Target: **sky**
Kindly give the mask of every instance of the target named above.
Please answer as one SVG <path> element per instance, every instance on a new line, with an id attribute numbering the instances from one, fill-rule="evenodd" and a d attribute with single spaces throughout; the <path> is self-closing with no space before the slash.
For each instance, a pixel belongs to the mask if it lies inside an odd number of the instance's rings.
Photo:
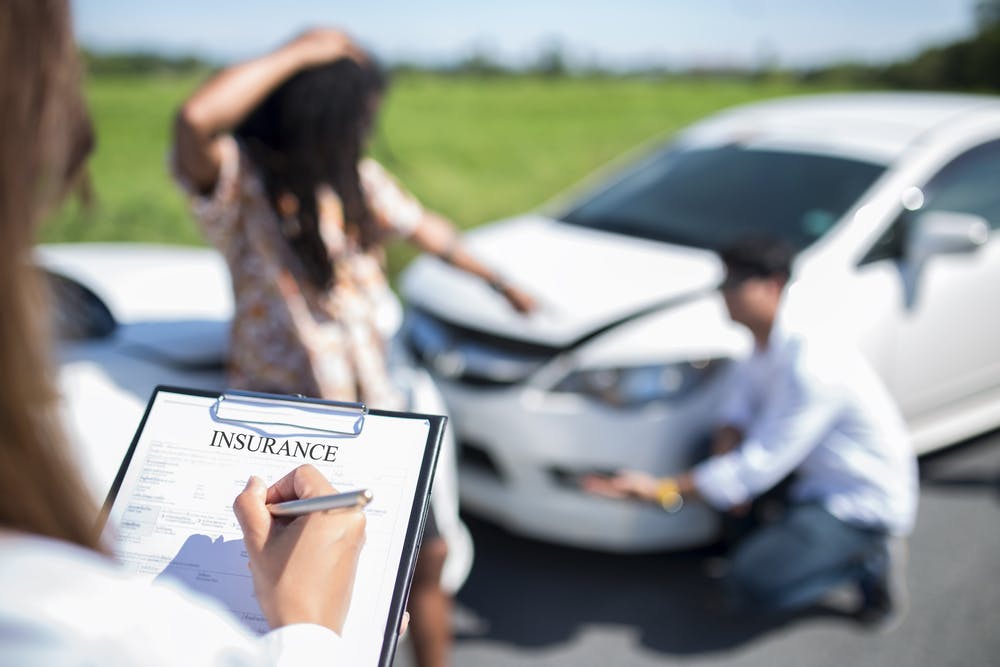
<path id="1" fill-rule="evenodd" d="M 454 0 L 71 0 L 78 41 L 98 51 L 147 50 L 173 55 L 194 54 L 220 63 L 245 58 L 271 49 L 311 24 L 343 27 L 384 61 L 446 64 L 478 52 L 515 67 L 533 62 L 542 51 L 557 44 L 571 64 L 623 68 L 652 65 L 681 68 L 696 66 L 759 66 L 808 67 L 839 61 L 887 62 L 912 55 L 924 48 L 970 35 L 975 28 L 974 0 L 608 0 L 505 0 L 497 3 Z"/>

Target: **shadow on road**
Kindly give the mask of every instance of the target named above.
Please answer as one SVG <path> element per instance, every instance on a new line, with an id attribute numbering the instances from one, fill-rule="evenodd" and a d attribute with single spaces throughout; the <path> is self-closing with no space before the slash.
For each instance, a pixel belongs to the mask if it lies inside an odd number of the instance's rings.
<path id="1" fill-rule="evenodd" d="M 476 542 L 476 560 L 472 573 L 458 596 L 460 613 L 456 641 L 474 643 L 486 640 L 527 649 L 573 643 L 596 626 L 628 628 L 642 648 L 666 655 L 695 655 L 725 652 L 822 617 L 855 628 L 843 610 L 849 605 L 836 602 L 792 615 L 731 615 L 720 610 L 715 582 L 706 573 L 706 562 L 720 555 L 720 546 L 691 551 L 636 555 L 606 554 L 548 544 L 514 536 L 496 526 L 473 517 L 465 518 Z M 918 593 L 939 581 L 952 581 L 941 573 L 948 571 L 950 560 L 934 561 L 934 536 L 944 529 L 937 516 L 942 506 L 933 500 L 943 494 L 966 497 L 987 494 L 1000 502 L 1000 467 L 997 463 L 998 431 L 919 459 L 921 489 L 935 493 L 922 499 L 929 511 L 923 511 L 923 534 L 914 536 L 914 566 L 925 570 L 914 576 Z M 925 599 L 923 613 L 931 613 L 935 606 Z M 945 519 L 948 530 L 958 525 L 953 519 Z M 924 642 L 924 635 L 912 636 L 911 642 Z M 913 664 L 910 654 L 902 662 L 885 664 Z M 949 546 L 940 553 L 952 553 Z"/>
<path id="2" fill-rule="evenodd" d="M 714 581 L 703 572 L 706 560 L 717 555 L 717 548 L 675 553 L 632 555 L 606 554 L 546 544 L 513 536 L 492 524 L 469 517 L 465 518 L 476 541 L 476 565 L 457 599 L 475 618 L 469 623 L 459 623 L 458 639 L 489 639 L 524 647 L 541 647 L 565 643 L 589 624 L 618 625 L 632 628 L 641 644 L 653 651 L 675 654 L 714 652 L 735 647 L 782 627 L 816 616 L 843 616 L 833 609 L 819 608 L 792 616 L 734 615 L 718 610 Z"/>
<path id="3" fill-rule="evenodd" d="M 1000 503 L 1000 468 L 993 461 L 992 450 L 996 445 L 996 440 L 1000 431 L 995 431 L 920 458 L 920 482 L 923 487 L 959 491 L 972 491 L 979 490 L 992 491 Z"/>

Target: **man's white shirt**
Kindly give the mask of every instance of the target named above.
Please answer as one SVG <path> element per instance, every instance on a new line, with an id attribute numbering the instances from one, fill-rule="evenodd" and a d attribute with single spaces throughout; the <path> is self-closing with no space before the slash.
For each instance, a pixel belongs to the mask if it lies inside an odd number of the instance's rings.
<path id="1" fill-rule="evenodd" d="M 833 515 L 846 522 L 902 535 L 911 531 L 916 517 L 917 475 L 915 456 L 900 413 L 877 375 L 854 347 L 832 339 L 824 332 L 796 326 L 779 318 L 772 330 L 765 350 L 759 348 L 733 370 L 731 390 L 721 409 L 720 423 L 740 428 L 745 436 L 740 446 L 728 454 L 710 459 L 694 468 L 694 482 L 701 495 L 715 508 L 726 509 L 744 502 L 772 487 L 794 470 L 796 476 L 790 491 L 793 503 L 819 502 Z"/>

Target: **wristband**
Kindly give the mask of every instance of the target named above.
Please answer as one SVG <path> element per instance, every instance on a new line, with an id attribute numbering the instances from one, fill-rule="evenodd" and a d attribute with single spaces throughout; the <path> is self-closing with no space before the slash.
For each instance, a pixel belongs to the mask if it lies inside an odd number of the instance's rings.
<path id="1" fill-rule="evenodd" d="M 683 507 L 684 501 L 677 482 L 672 478 L 665 478 L 658 483 L 655 492 L 655 498 L 664 511 L 672 514 L 677 512 Z"/>

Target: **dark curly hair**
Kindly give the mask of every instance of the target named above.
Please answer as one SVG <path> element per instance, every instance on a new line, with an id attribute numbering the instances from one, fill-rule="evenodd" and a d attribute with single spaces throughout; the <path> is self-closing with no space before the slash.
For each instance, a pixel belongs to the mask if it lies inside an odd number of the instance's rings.
<path id="1" fill-rule="evenodd" d="M 290 194 L 298 201 L 296 224 L 282 224 L 281 231 L 292 249 L 301 260 L 309 281 L 321 290 L 333 284 L 334 269 L 320 234 L 316 188 L 322 184 L 329 184 L 341 199 L 348 233 L 357 235 L 363 247 L 370 247 L 377 239 L 377 229 L 362 194 L 358 166 L 364 147 L 365 137 L 374 120 L 372 101 L 388 87 L 385 75 L 373 61 L 360 62 L 344 58 L 333 62 L 301 71 L 283 83 L 258 105 L 236 129 L 234 134 L 261 174 L 268 198 L 279 222 L 283 219 L 279 199 Z"/>

